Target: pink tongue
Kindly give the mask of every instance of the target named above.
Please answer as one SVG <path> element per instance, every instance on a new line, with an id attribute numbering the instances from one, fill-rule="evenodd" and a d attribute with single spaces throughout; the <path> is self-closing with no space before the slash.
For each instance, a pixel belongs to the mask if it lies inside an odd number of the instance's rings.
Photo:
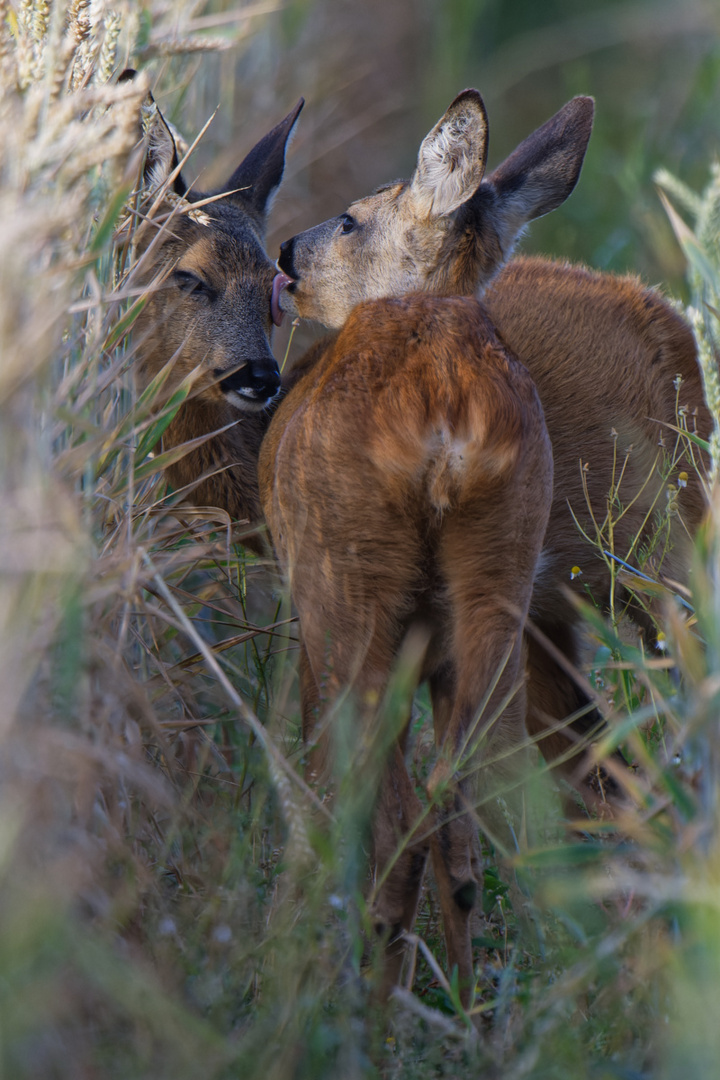
<path id="1" fill-rule="evenodd" d="M 272 287 L 271 304 L 271 313 L 273 322 L 276 326 L 280 326 L 283 319 L 284 313 L 280 307 L 279 302 L 280 295 L 283 289 L 293 282 L 292 278 L 282 272 L 278 272 L 273 281 Z"/>

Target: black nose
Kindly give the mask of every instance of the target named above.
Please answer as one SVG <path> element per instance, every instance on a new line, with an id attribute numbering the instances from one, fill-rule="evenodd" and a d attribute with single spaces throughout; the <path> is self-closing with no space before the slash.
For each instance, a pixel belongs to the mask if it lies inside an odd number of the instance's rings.
<path id="1" fill-rule="evenodd" d="M 254 403 L 265 404 L 275 397 L 280 388 L 280 375 L 277 366 L 269 366 L 267 361 L 257 362 L 249 361 L 244 366 L 221 378 L 222 370 L 216 370 L 220 386 L 224 393 L 228 394 L 233 393 Z"/>
<path id="2" fill-rule="evenodd" d="M 291 238 L 280 245 L 280 255 L 277 264 L 280 270 L 294 278 L 298 276 L 294 273 L 293 262 L 293 249 L 295 241 L 295 237 Z"/>

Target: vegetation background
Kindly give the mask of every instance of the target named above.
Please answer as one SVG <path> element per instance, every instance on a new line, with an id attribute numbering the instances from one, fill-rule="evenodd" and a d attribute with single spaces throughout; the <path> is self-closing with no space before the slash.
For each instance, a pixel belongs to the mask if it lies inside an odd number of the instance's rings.
<path id="1" fill-rule="evenodd" d="M 617 835 L 589 822 L 584 836 L 558 843 L 557 808 L 538 778 L 546 828 L 518 849 L 513 870 L 525 901 L 513 911 L 507 886 L 488 851 L 478 962 L 478 1039 L 442 970 L 442 944 L 431 886 L 422 902 L 416 963 L 395 1003 L 391 1028 L 370 1016 L 363 963 L 364 834 L 374 748 L 349 756 L 329 826 L 320 830 L 292 777 L 300 757 L 291 625 L 271 569 L 246 556 L 228 522 L 173 509 L 151 449 L 161 423 L 132 386 L 132 321 L 138 302 L 125 242 L 117 233 L 137 170 L 137 117 L 144 84 L 115 87 L 112 78 L 130 62 L 147 73 L 165 113 L 191 138 L 218 112 L 186 171 L 204 186 L 221 179 L 302 94 L 307 101 L 267 246 L 339 211 L 382 181 L 411 173 L 419 141 L 461 87 L 475 84 L 486 98 L 494 164 L 576 92 L 597 97 L 597 125 L 578 190 L 561 210 L 533 226 L 524 248 L 640 274 L 694 306 L 715 416 L 720 396 L 712 348 L 720 280 L 720 181 L 708 170 L 719 146 L 720 11 L 713 0 L 587 2 L 512 0 L 268 0 L 249 4 L 0 0 L 0 787 L 0 1078 L 187 1078 L 476 1077 L 708 1078 L 720 1070 L 720 743 L 720 596 L 716 497 L 698 547 L 691 598 L 664 594 L 666 655 L 649 656 L 588 609 L 596 652 L 591 669 L 617 741 L 646 773 Z M 416 704 L 414 764 L 421 782 L 429 748 L 426 708 Z M 661 166 L 663 186 L 694 231 L 667 216 L 652 181 Z M 313 873 L 300 870 L 308 843 L 314 854 Z M 666 512 L 681 512 L 681 492 L 675 491 Z"/>

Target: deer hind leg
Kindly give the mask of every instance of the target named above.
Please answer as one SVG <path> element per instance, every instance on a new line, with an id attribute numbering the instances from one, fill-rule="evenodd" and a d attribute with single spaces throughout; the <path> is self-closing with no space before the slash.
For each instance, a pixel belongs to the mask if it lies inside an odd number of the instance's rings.
<path id="1" fill-rule="evenodd" d="M 491 631 L 491 640 L 477 643 L 490 661 L 485 678 L 482 673 L 483 664 L 460 657 L 451 674 L 445 670 L 430 680 L 436 735 L 440 756 L 428 783 L 428 793 L 434 803 L 434 826 L 430 840 L 432 860 L 444 923 L 449 969 L 457 968 L 461 997 L 465 1005 L 470 1001 L 474 984 L 471 939 L 471 925 L 478 891 L 482 881 L 479 853 L 478 826 L 482 827 L 501 849 L 513 849 L 512 810 L 519 793 L 520 768 L 525 765 L 524 696 L 522 681 L 522 653 L 516 621 Z M 496 647 L 502 639 L 508 647 L 504 652 Z M 494 691 L 489 688 L 496 677 L 498 681 Z"/>
<path id="2" fill-rule="evenodd" d="M 350 737 L 358 746 L 358 783 L 378 784 L 371 822 L 373 891 L 371 913 L 376 932 L 386 943 L 378 996 L 385 1001 L 399 977 L 405 950 L 403 932 L 412 929 L 428 853 L 428 840 L 413 837 L 423 823 L 423 809 L 404 761 L 404 737 L 409 717 L 385 714 L 384 698 L 399 654 L 419 671 L 426 642 L 421 636 L 407 635 L 418 640 L 418 649 L 409 648 L 404 656 L 402 630 L 414 600 L 418 561 L 409 557 L 404 577 L 396 568 L 394 576 L 378 584 L 379 570 L 374 568 L 373 580 L 363 581 L 359 564 L 354 567 L 352 605 L 340 590 L 335 595 L 333 578 L 324 577 L 324 589 L 308 593 L 308 603 L 299 589 L 296 595 L 302 633 L 301 668 L 304 731 L 313 743 L 309 756 L 310 779 L 321 784 L 332 780 L 334 730 L 328 724 L 327 708 L 349 689 L 348 705 L 352 726 Z M 315 595 L 322 596 L 324 610 L 320 619 Z M 394 740 L 382 726 L 388 724 L 399 734 Z M 405 546 L 411 550 L 412 537 Z"/>
<path id="3" fill-rule="evenodd" d="M 604 730 L 604 720 L 587 692 L 553 654 L 556 650 L 566 659 L 571 668 L 579 671 L 582 662 L 576 633 L 572 625 L 549 625 L 538 623 L 537 628 L 543 635 L 542 639 L 529 630 L 527 636 L 528 673 L 527 696 L 527 726 L 529 735 L 536 739 L 543 756 L 556 774 L 581 796 L 588 807 L 602 816 L 612 812 L 620 798 L 620 786 L 604 769 L 596 767 L 592 770 L 588 744 Z M 571 818 L 578 817 L 577 797 L 567 793 L 562 796 L 565 815 Z M 623 757 L 617 751 L 613 756 L 619 766 L 625 767 Z"/>
<path id="4" fill-rule="evenodd" d="M 477 831 L 479 825 L 502 853 L 517 849 L 515 828 L 522 822 L 522 779 L 528 764 L 525 707 L 523 625 L 531 592 L 534 562 L 541 537 L 528 539 L 509 560 L 506 548 L 497 543 L 492 516 L 478 513 L 468 520 L 468 516 L 445 523 L 441 551 L 441 567 L 446 590 L 449 636 L 447 664 L 430 678 L 438 758 L 427 787 L 435 806 L 436 826 L 431 839 L 431 852 L 443 913 L 450 968 L 457 966 L 462 997 L 467 1002 L 472 994 L 473 974 L 470 932 L 472 913 L 480 880 Z M 501 508 L 509 531 L 513 521 L 512 506 Z"/>
<path id="5" fill-rule="evenodd" d="M 316 673 L 322 669 L 316 662 L 314 671 L 305 642 L 301 636 L 299 646 L 299 655 L 298 668 L 303 742 L 305 746 L 305 776 L 309 784 L 325 783 L 330 778 L 332 749 L 330 736 L 324 723 L 322 711 L 323 697 Z"/>
<path id="6" fill-rule="evenodd" d="M 402 744 L 398 741 L 393 748 L 387 768 L 381 782 L 373 823 L 373 876 L 376 890 L 372 910 L 374 930 L 386 943 L 380 990 L 380 1000 L 385 1000 L 399 980 L 405 952 L 404 933 L 412 930 L 416 917 L 419 897 L 427 861 L 429 847 L 427 839 L 416 838 L 413 834 L 425 831 L 423 809 L 405 764 Z"/>
<path id="7" fill-rule="evenodd" d="M 372 881 L 371 914 L 374 932 L 385 943 L 379 983 L 379 1001 L 386 1001 L 399 980 L 406 950 L 405 933 L 413 929 L 429 850 L 428 839 L 419 837 L 427 822 L 403 757 L 408 718 L 400 718 L 401 733 L 385 754 L 372 817 L 371 834 L 372 847 L 371 866 Z M 353 683 L 360 735 L 375 726 L 374 736 L 382 744 L 384 737 L 378 723 L 383 721 L 382 698 L 390 680 L 398 648 L 381 634 L 375 634 L 366 662 Z M 398 722 L 397 717 L 387 717 L 395 728 Z"/>
<path id="8" fill-rule="evenodd" d="M 378 788 L 372 823 L 372 870 L 373 890 L 371 912 L 375 933 L 386 943 L 379 986 L 379 1000 L 385 1001 L 399 980 L 406 950 L 405 933 L 413 929 L 430 845 L 426 836 L 427 820 L 405 762 L 405 745 L 409 716 L 402 717 L 384 716 L 382 698 L 392 676 L 394 663 L 402 650 L 399 644 L 395 620 L 388 622 L 378 614 L 376 629 L 365 662 L 355 684 L 357 700 L 366 704 L 359 712 L 364 732 L 371 725 L 388 721 L 401 730 L 387 753 Z M 416 654 L 413 659 L 403 658 L 418 665 L 421 658 Z M 380 699 L 380 711 L 371 703 Z M 376 729 L 378 738 L 383 741 L 383 732 Z M 389 612 L 386 602 L 384 616 Z"/>
<path id="9" fill-rule="evenodd" d="M 473 813 L 469 812 L 466 785 L 452 783 L 446 793 L 440 792 L 451 779 L 449 769 L 436 767 L 427 786 L 432 799 L 437 801 L 434 809 L 430 847 L 433 867 L 443 919 L 449 970 L 457 967 L 461 994 L 465 1003 L 469 1001 L 474 985 L 471 940 L 471 918 L 481 880 L 477 848 L 478 838 Z M 436 743 L 441 748 L 452 722 L 456 688 L 454 665 L 447 664 L 429 678 Z"/>

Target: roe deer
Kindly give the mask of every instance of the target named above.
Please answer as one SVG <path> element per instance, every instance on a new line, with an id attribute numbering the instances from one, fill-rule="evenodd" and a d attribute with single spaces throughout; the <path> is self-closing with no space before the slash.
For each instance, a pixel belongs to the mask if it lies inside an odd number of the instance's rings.
<path id="1" fill-rule="evenodd" d="M 138 248 L 142 253 L 155 243 L 141 270 L 143 281 L 154 284 L 134 329 L 139 358 L 137 373 L 143 387 L 172 360 L 171 388 L 192 372 L 197 375 L 192 398 L 182 406 L 162 437 L 165 450 L 212 432 L 218 432 L 168 468 L 167 473 L 175 488 L 188 488 L 191 500 L 199 505 L 221 506 L 234 518 L 256 527 L 262 518 L 257 486 L 257 457 L 270 417 L 267 408 L 280 392 L 280 373 L 269 343 L 272 329 L 271 286 L 276 272 L 263 247 L 267 210 L 283 175 L 286 149 L 304 101 L 252 149 L 220 191 L 229 195 L 205 204 L 208 195 L 189 191 L 177 170 L 178 156 L 174 134 L 151 99 L 144 108 L 150 112 L 144 178 L 149 193 L 172 185 L 165 198 L 172 216 L 162 228 L 146 222 L 140 230 Z M 246 535 L 244 543 L 260 554 L 270 551 L 261 534 Z"/>
<path id="2" fill-rule="evenodd" d="M 360 301 L 415 291 L 481 296 L 501 339 L 529 370 L 540 394 L 553 449 L 555 477 L 553 503 L 530 608 L 531 619 L 551 646 L 528 637 L 528 729 L 548 759 L 580 788 L 587 766 L 572 757 L 572 749 L 600 720 L 583 691 L 567 673 L 582 660 L 577 611 L 566 595 L 568 586 L 581 595 L 587 588 L 598 603 L 610 605 L 612 585 L 608 566 L 580 534 L 596 537 L 596 525 L 614 517 L 614 536 L 606 526 L 601 543 L 635 565 L 642 546 L 669 579 L 687 580 L 690 537 L 703 514 L 704 498 L 695 470 L 687 466 L 688 444 L 672 432 L 680 411 L 704 436 L 710 430 L 692 332 L 659 294 L 631 277 L 618 277 L 537 258 L 514 258 L 504 267 L 523 224 L 553 208 L 575 185 L 592 124 L 593 100 L 577 97 L 528 138 L 486 178 L 487 116 L 478 91 L 461 92 L 421 145 L 415 174 L 409 182 L 395 182 L 352 204 L 346 212 L 283 243 L 273 293 L 284 311 L 338 328 Z M 687 469 L 689 479 L 665 525 L 667 533 L 653 554 L 655 520 L 665 510 L 667 479 Z M 641 627 L 650 625 L 643 610 L 630 611 Z M 572 568 L 579 567 L 583 576 L 571 584 Z M 618 589 L 619 604 L 629 601 Z M 504 544 L 500 529 L 495 544 Z"/>
<path id="3" fill-rule="evenodd" d="M 457 968 L 463 1001 L 472 999 L 473 971 L 469 924 L 477 887 L 477 818 L 501 844 L 508 830 L 495 796 L 513 790 L 526 747 L 523 630 L 550 506 L 552 463 L 543 419 L 532 380 L 497 335 L 483 307 L 474 298 L 417 294 L 354 303 L 340 298 L 330 318 L 322 301 L 315 302 L 315 287 L 333 306 L 339 269 L 333 257 L 305 291 L 304 235 L 284 247 L 281 264 L 294 278 L 278 277 L 272 294 L 296 312 L 344 326 L 335 338 L 315 349 L 314 362 L 280 403 L 260 451 L 259 478 L 262 504 L 278 560 L 287 575 L 300 622 L 303 726 L 311 778 L 323 782 L 332 774 L 332 736 L 324 713 L 343 688 L 352 688 L 359 733 L 382 720 L 381 702 L 407 635 L 423 638 L 417 676 L 429 683 L 438 759 L 428 783 L 430 827 L 404 762 L 405 730 L 393 745 L 380 784 L 372 831 L 374 868 L 379 881 L 374 906 L 375 925 L 388 939 L 382 993 L 386 994 L 399 976 L 404 932 L 412 928 L 427 854 L 430 850 L 441 903 L 450 966 Z M 495 204 L 506 247 L 530 217 L 558 206 L 574 188 L 590 133 L 591 102 L 580 98 L 565 108 L 563 121 L 536 137 L 532 159 L 511 175 Z M 482 179 L 476 129 L 485 123 L 477 93 L 466 92 L 430 136 L 408 196 L 425 216 L 452 214 L 465 199 L 464 184 Z M 371 251 L 353 272 L 384 281 L 382 289 L 404 289 L 409 270 L 400 265 L 386 278 L 381 256 L 386 231 L 409 238 L 399 208 L 390 206 L 388 215 L 367 229 Z M 409 242 L 416 261 L 432 251 L 419 228 Z M 350 236 L 356 222 L 341 218 L 339 235 Z M 440 246 L 448 228 L 438 229 Z"/>
<path id="4" fill-rule="evenodd" d="M 523 628 L 552 496 L 552 457 L 541 408 L 530 376 L 501 343 L 478 301 L 417 295 L 362 303 L 353 311 L 337 338 L 280 404 L 260 451 L 260 487 L 266 518 L 280 564 L 287 573 L 300 624 L 303 734 L 310 745 L 309 779 L 327 783 L 332 774 L 332 734 L 323 726 L 323 708 L 349 686 L 353 692 L 358 744 L 368 737 L 367 727 L 382 721 L 381 702 L 407 634 L 421 638 L 418 680 L 429 681 L 438 758 L 427 787 L 436 804 L 427 820 L 404 762 L 407 723 L 390 753 L 380 780 L 372 830 L 374 871 L 381 882 L 372 912 L 377 930 L 389 940 L 381 996 L 396 983 L 403 956 L 403 932 L 412 929 L 427 855 L 431 851 L 444 922 L 449 966 L 457 967 L 462 1000 L 470 1001 L 474 983 L 469 923 L 478 883 L 474 808 L 494 836 L 505 829 L 495 810 L 495 795 L 512 791 L 525 756 Z M 473 782 L 455 775 L 467 771 L 473 745 L 482 742 L 484 765 Z"/>

